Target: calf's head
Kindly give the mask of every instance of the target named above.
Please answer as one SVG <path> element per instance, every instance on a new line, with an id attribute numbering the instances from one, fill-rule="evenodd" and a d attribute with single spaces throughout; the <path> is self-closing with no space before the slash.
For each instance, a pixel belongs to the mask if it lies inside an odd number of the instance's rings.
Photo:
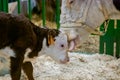
<path id="1" fill-rule="evenodd" d="M 44 39 L 43 43 L 43 47 L 45 51 L 45 55 L 46 54 L 52 58 L 56 61 L 60 63 L 67 63 L 69 60 L 68 53 L 67 49 L 68 51 L 68 44 L 67 35 L 62 33 L 61 32 L 57 33 L 59 31 L 55 30 L 51 30 L 50 32 L 49 30 L 47 37 L 48 35 L 47 40 Z M 49 46 L 46 46 L 46 42 L 48 45 Z"/>

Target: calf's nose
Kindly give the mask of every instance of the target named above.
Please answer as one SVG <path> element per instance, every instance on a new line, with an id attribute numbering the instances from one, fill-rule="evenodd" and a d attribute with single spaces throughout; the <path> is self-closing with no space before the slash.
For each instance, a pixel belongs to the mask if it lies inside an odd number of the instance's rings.
<path id="1" fill-rule="evenodd" d="M 65 63 L 69 62 L 69 57 L 66 57 L 64 60 L 60 60 L 60 63 L 65 64 Z"/>
<path id="2" fill-rule="evenodd" d="M 69 57 L 68 58 L 67 56 L 66 61 L 69 62 Z"/>

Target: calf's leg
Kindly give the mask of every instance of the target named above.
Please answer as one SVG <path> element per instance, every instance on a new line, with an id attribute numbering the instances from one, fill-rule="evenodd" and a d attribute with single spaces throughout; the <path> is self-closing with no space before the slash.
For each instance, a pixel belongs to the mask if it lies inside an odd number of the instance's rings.
<path id="1" fill-rule="evenodd" d="M 29 80 L 34 80 L 33 75 L 33 67 L 31 63 L 32 62 L 25 62 L 25 64 L 24 62 L 22 66 L 23 70 L 27 76 Z"/>
<path id="2" fill-rule="evenodd" d="M 21 68 L 23 60 L 23 59 L 19 57 L 17 58 L 11 57 L 11 70 L 10 68 L 11 76 L 12 80 L 20 80 L 21 72 Z"/>

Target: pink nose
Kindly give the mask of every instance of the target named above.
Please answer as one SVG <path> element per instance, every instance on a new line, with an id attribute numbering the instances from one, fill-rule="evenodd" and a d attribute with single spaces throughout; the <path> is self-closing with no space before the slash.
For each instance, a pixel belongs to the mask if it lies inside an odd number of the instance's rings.
<path id="1" fill-rule="evenodd" d="M 69 62 L 69 56 L 66 61 Z"/>
<path id="2" fill-rule="evenodd" d="M 65 64 L 65 63 L 69 62 L 69 57 L 66 57 L 64 60 L 60 60 L 60 63 Z"/>

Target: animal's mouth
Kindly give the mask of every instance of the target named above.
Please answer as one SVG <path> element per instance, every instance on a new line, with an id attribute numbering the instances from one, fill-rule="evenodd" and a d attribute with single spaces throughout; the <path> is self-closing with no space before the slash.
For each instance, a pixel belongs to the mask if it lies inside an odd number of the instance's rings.
<path id="1" fill-rule="evenodd" d="M 69 43 L 68 47 L 69 45 L 69 51 L 70 51 L 74 50 L 76 45 L 75 40 L 74 38 L 73 40 L 70 40 Z"/>
<path id="2" fill-rule="evenodd" d="M 79 44 L 80 40 L 79 41 L 79 36 L 78 36 L 70 40 L 69 41 L 69 46 L 68 44 L 69 48 L 68 50 L 71 51 L 75 50 L 75 47 L 76 49 Z"/>

